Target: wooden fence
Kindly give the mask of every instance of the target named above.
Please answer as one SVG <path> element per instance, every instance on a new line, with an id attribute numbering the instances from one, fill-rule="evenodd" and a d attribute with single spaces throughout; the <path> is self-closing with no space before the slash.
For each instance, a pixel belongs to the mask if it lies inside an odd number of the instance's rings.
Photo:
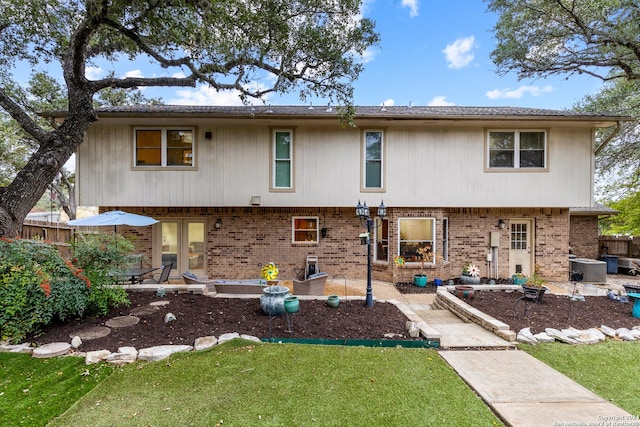
<path id="1" fill-rule="evenodd" d="M 30 220 L 26 220 L 23 224 L 21 238 L 26 239 L 35 239 L 37 238 L 51 242 L 55 245 L 63 258 L 67 259 L 71 257 L 71 244 L 75 236 L 75 228 L 62 223 Z"/>
<path id="2" fill-rule="evenodd" d="M 633 258 L 640 258 L 640 236 L 628 237 L 630 236 L 599 236 L 599 253 L 602 254 L 615 255 Z"/>

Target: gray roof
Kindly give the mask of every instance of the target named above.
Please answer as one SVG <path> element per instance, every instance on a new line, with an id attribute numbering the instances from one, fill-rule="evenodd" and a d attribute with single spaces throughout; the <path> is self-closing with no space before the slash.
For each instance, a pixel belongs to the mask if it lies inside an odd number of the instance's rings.
<path id="1" fill-rule="evenodd" d="M 480 107 L 444 106 L 356 106 L 355 118 L 381 118 L 402 120 L 429 119 L 471 119 L 504 118 L 520 119 L 527 118 L 566 120 L 584 120 L 588 121 L 611 120 L 630 120 L 630 117 L 611 113 L 598 113 L 580 112 L 568 110 L 556 110 L 532 108 L 510 107 Z M 183 105 L 136 105 L 132 106 L 100 107 L 96 109 L 97 116 L 135 116 L 139 115 L 178 116 L 234 117 L 239 118 L 247 117 L 258 118 L 276 117 L 299 118 L 329 118 L 338 116 L 341 107 L 329 106 L 282 106 L 278 105 L 242 106 L 205 106 Z M 67 113 L 59 111 L 51 113 L 55 116 L 63 116 Z"/>
<path id="2" fill-rule="evenodd" d="M 576 207 L 570 208 L 570 215 L 583 216 L 594 216 L 617 215 L 619 212 L 616 210 L 596 202 L 594 206 L 588 207 Z"/>

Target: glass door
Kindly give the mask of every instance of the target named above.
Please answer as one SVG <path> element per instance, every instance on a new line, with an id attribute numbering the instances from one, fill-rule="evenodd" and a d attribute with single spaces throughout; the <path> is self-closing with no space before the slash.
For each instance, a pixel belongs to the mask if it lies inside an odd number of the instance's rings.
<path id="1" fill-rule="evenodd" d="M 173 265 L 172 277 L 178 277 L 184 272 L 189 271 L 199 277 L 206 276 L 206 241 L 205 220 L 173 219 L 161 222 L 160 244 L 161 250 L 160 256 L 162 265 L 172 261 Z"/>

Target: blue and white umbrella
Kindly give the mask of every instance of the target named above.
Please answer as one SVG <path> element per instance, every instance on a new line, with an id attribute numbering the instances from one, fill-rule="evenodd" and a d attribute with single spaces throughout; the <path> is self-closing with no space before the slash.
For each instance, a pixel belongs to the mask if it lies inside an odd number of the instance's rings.
<path id="1" fill-rule="evenodd" d="M 156 219 L 146 216 L 124 212 L 119 210 L 105 212 L 101 214 L 80 219 L 72 220 L 68 222 L 69 225 L 80 226 L 113 226 L 115 227 L 119 225 L 140 226 L 146 226 L 154 224 L 158 222 Z"/>

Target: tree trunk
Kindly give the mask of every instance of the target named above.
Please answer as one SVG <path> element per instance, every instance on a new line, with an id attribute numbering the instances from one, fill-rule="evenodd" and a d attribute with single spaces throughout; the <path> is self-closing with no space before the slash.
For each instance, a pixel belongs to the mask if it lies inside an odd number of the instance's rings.
<path id="1" fill-rule="evenodd" d="M 41 144 L 40 148 L 35 152 L 26 165 L 17 175 L 10 185 L 3 188 L 0 194 L 0 237 L 15 237 L 20 236 L 23 222 L 29 212 L 41 197 L 55 178 L 59 170 L 70 157 L 82 141 L 83 132 L 76 132 L 70 137 L 68 132 L 65 136 L 57 131 L 49 133 L 49 139 Z"/>

